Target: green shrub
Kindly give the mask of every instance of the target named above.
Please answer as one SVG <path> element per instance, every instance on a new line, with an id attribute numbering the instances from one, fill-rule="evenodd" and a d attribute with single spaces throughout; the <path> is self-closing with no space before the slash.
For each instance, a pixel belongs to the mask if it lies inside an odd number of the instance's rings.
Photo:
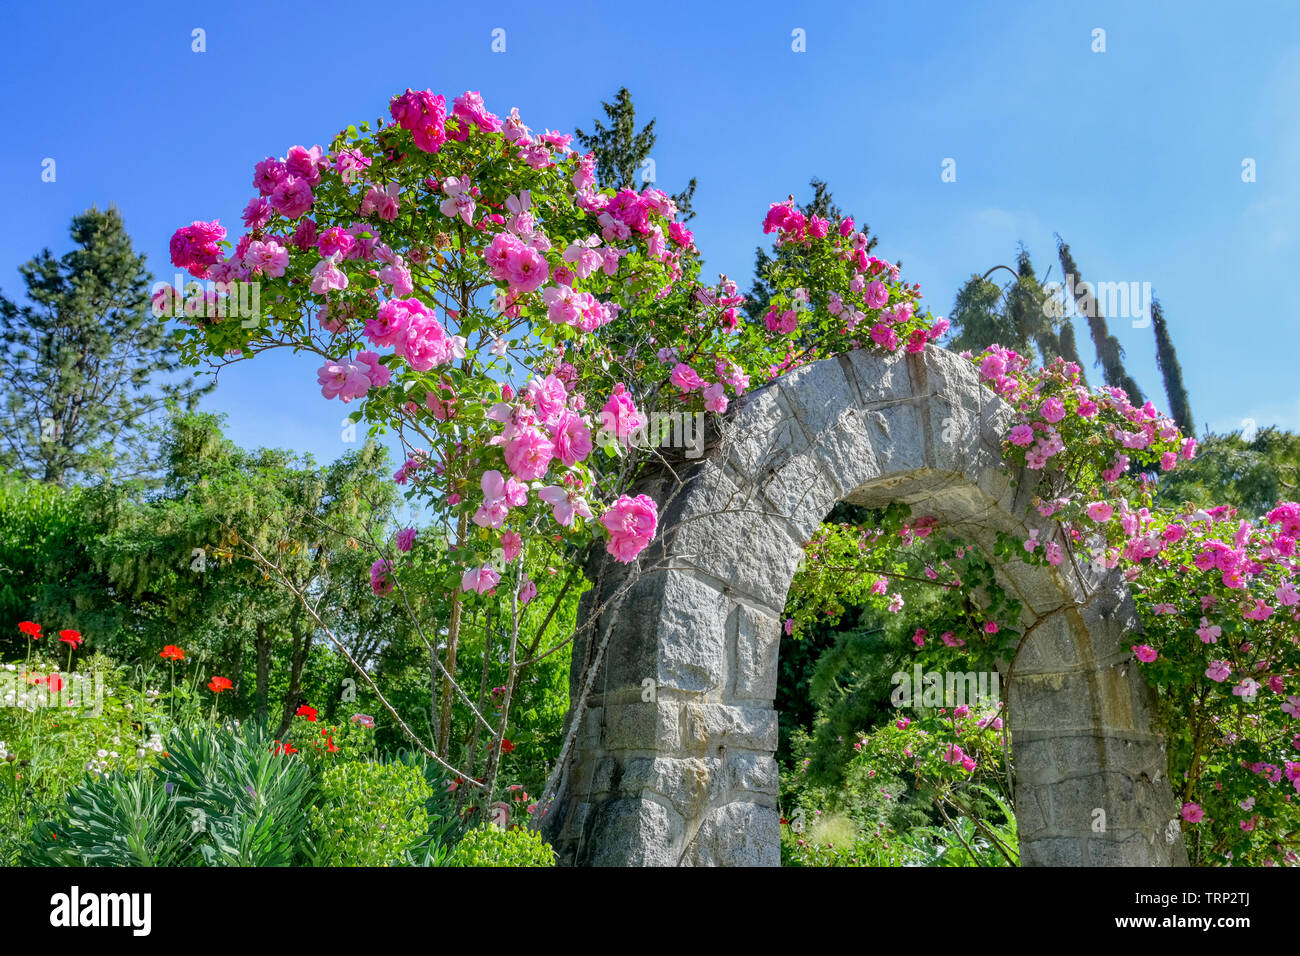
<path id="1" fill-rule="evenodd" d="M 311 774 L 303 761 L 275 751 L 263 728 L 247 725 L 237 728 L 199 726 L 174 730 L 155 769 L 134 774 L 113 773 L 90 780 L 73 789 L 53 820 L 37 824 L 22 859 L 32 865 L 141 866 L 168 865 L 247 866 L 288 866 L 301 861 L 307 820 L 304 803 L 311 792 Z"/>
<path id="2" fill-rule="evenodd" d="M 54 822 L 42 821 L 35 826 L 31 842 L 23 848 L 22 863 L 34 866 L 102 866 L 106 867 L 183 865 L 193 854 L 193 833 L 190 819 L 168 794 L 162 781 L 152 775 L 114 772 L 71 790 L 61 816 Z"/>
<path id="3" fill-rule="evenodd" d="M 520 828 L 502 829 L 490 824 L 469 831 L 456 847 L 447 865 L 470 867 L 545 867 L 554 866 L 554 852 L 535 830 Z"/>
<path id="4" fill-rule="evenodd" d="M 427 832 L 426 802 L 432 793 L 420 769 L 401 763 L 348 762 L 335 765 L 324 770 L 320 778 L 318 804 L 309 813 L 318 848 L 316 864 L 327 866 L 388 866 L 405 862 L 406 851 Z"/>

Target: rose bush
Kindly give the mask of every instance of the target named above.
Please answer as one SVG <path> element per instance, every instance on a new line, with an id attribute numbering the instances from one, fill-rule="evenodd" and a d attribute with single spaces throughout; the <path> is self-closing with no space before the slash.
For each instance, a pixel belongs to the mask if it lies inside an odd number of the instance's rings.
<path id="1" fill-rule="evenodd" d="M 393 479 L 437 517 L 441 534 L 402 533 L 392 542 L 375 542 L 371 588 L 446 633 L 430 669 L 442 676 L 442 717 L 429 752 L 442 762 L 485 760 L 484 772 L 461 775 L 491 794 L 520 669 L 519 621 L 545 584 L 546 568 L 576 564 L 588 546 L 601 546 L 619 562 L 634 562 L 658 530 L 657 504 L 632 490 L 640 469 L 655 453 L 633 440 L 651 411 L 724 413 L 734 397 L 790 368 L 853 347 L 918 350 L 946 329 L 918 308 L 919 291 L 901 284 L 897 268 L 867 253 L 867 239 L 850 220 L 835 223 L 799 212 L 791 201 L 772 205 L 763 227 L 798 254 L 799 268 L 781 277 L 764 323 L 743 323 L 735 282 L 702 283 L 693 235 L 676 217 L 673 200 L 656 188 L 597 190 L 593 157 L 572 151 L 568 134 L 529 130 L 515 111 L 502 120 L 470 91 L 454 99 L 408 90 L 390 102 L 391 123 L 347 128 L 326 148 L 296 146 L 256 164 L 243 233 L 234 239 L 217 220 L 184 226 L 171 239 L 172 262 L 215 286 L 180 302 L 174 289 L 157 293 L 154 312 L 187 322 L 181 343 L 187 360 L 221 365 L 279 347 L 316 354 L 321 361 L 315 377 L 325 399 L 358 404 L 351 419 L 396 434 L 409 456 Z M 511 666 L 489 748 L 467 733 L 462 755 L 451 753 L 451 700 L 466 704 L 473 729 L 490 723 L 455 679 L 461 629 L 492 620 L 507 622 L 501 649 Z M 223 315 L 233 283 L 258 281 L 265 314 L 253 322 Z M 432 595 L 426 603 L 411 594 L 422 581 Z"/>

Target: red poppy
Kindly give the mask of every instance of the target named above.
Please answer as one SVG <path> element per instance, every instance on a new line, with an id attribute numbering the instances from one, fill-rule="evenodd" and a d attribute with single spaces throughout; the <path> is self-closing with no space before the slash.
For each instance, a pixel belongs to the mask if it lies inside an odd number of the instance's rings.
<path id="1" fill-rule="evenodd" d="M 178 661 L 184 659 L 184 653 L 182 649 L 174 645 L 166 645 L 159 655 L 164 658 Z"/>
<path id="2" fill-rule="evenodd" d="M 277 739 L 271 749 L 271 753 L 284 754 L 290 754 L 299 752 L 289 743 L 282 743 Z"/>
<path id="3" fill-rule="evenodd" d="M 316 709 L 304 704 L 297 708 L 296 715 L 304 718 L 309 721 L 316 721 L 318 713 Z"/>
<path id="4" fill-rule="evenodd" d="M 502 754 L 511 752 L 515 749 L 515 745 L 508 739 L 503 739 L 501 743 L 501 750 Z"/>
<path id="5" fill-rule="evenodd" d="M 59 632 L 60 634 L 60 641 L 68 643 L 74 648 L 83 643 L 83 639 L 80 633 L 74 630 L 63 630 Z"/>
<path id="6" fill-rule="evenodd" d="M 41 635 L 41 629 L 40 625 L 29 621 L 20 622 L 18 626 L 21 632 L 25 634 L 30 638 L 37 641 Z"/>
<path id="7" fill-rule="evenodd" d="M 233 685 L 229 678 L 218 676 L 214 676 L 208 684 L 208 689 L 216 695 L 227 689 L 231 689 Z"/>

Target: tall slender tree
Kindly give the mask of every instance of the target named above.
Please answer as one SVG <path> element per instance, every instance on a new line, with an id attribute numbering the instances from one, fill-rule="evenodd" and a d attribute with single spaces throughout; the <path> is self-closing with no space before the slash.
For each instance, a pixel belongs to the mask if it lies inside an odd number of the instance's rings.
<path id="1" fill-rule="evenodd" d="M 1104 381 L 1108 386 L 1123 388 L 1133 403 L 1141 404 L 1146 401 L 1140 388 L 1125 369 L 1123 362 L 1124 352 L 1117 339 L 1109 333 L 1108 327 L 1095 296 L 1089 293 L 1087 287 L 1082 287 L 1083 281 L 1068 245 L 1057 234 L 1058 256 L 1068 284 L 1073 276 L 1077 310 L 1087 317 L 1096 350 L 1098 363 L 1102 366 Z"/>
<path id="2" fill-rule="evenodd" d="M 1196 433 L 1188 395 L 1184 386 L 1181 369 L 1159 300 L 1153 298 L 1151 305 L 1151 317 L 1156 346 L 1157 364 L 1162 376 L 1171 415 L 1185 434 L 1190 435 Z"/>
<path id="3" fill-rule="evenodd" d="M 651 119 L 640 131 L 636 130 L 635 109 L 629 90 L 625 86 L 618 91 L 613 103 L 602 102 L 602 107 L 610 124 L 607 128 L 599 119 L 595 120 L 592 134 L 578 129 L 574 130 L 577 140 L 595 155 L 597 181 L 601 186 L 615 189 L 640 188 L 637 175 L 646 161 L 656 141 L 655 120 Z M 684 190 L 672 196 L 677 205 L 679 217 L 683 221 L 691 219 L 694 214 L 691 204 L 698 182 L 693 176 Z"/>
<path id="4" fill-rule="evenodd" d="M 177 353 L 163 321 L 152 315 L 145 257 L 135 252 L 118 210 L 111 206 L 104 212 L 93 207 L 72 220 L 73 250 L 57 260 L 47 248 L 19 269 L 26 285 L 27 304 L 18 304 L 0 294 L 0 384 L 9 420 L 0 440 L 0 463 L 30 478 L 59 485 L 83 482 L 97 477 L 125 479 L 155 476 L 161 469 L 154 426 L 161 423 L 167 405 L 192 410 L 202 390 L 190 381 L 167 379 L 180 371 Z"/>
<path id="5" fill-rule="evenodd" d="M 1022 244 L 1018 252 L 1017 265 L 1017 278 L 1007 294 L 1006 310 L 1020 337 L 1026 340 L 1032 340 L 1037 348 L 1039 362 L 1045 366 L 1061 353 L 1061 347 L 1050 317 L 1044 307 L 1046 295 L 1034 273 L 1033 266 L 1028 252 Z"/>
<path id="6" fill-rule="evenodd" d="M 1086 386 L 1087 382 L 1084 365 L 1079 355 L 1072 320 L 1067 316 L 1064 318 L 1058 333 L 1058 340 L 1060 347 L 1060 354 L 1066 361 L 1071 362 L 1078 366 L 1080 370 L 1080 380 Z"/>

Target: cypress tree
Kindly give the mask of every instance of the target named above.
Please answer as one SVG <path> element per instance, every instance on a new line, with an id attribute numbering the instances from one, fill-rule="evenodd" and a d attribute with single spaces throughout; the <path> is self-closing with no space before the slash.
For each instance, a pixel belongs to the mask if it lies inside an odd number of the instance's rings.
<path id="1" fill-rule="evenodd" d="M 1156 355 L 1158 367 L 1162 375 L 1171 415 L 1186 435 L 1193 435 L 1195 431 L 1189 400 L 1183 381 L 1181 370 L 1162 310 L 1158 299 L 1153 299 L 1151 305 L 1151 316 L 1156 345 Z"/>
<path id="2" fill-rule="evenodd" d="M 1076 303 L 1079 311 L 1087 316 L 1097 355 L 1097 362 L 1102 366 L 1105 383 L 1109 386 L 1123 388 L 1133 404 L 1142 405 L 1145 401 L 1142 391 L 1125 369 L 1122 360 L 1124 352 L 1117 339 L 1109 333 L 1107 324 L 1094 296 L 1086 293 L 1080 294 L 1079 288 L 1083 281 L 1068 246 L 1061 237 L 1057 235 L 1059 259 L 1067 281 L 1073 275 Z"/>
<path id="3" fill-rule="evenodd" d="M 1086 387 L 1087 381 L 1084 366 L 1079 356 L 1074 331 L 1071 320 L 1066 316 L 1058 335 L 1061 356 L 1079 367 L 1081 381 Z"/>

